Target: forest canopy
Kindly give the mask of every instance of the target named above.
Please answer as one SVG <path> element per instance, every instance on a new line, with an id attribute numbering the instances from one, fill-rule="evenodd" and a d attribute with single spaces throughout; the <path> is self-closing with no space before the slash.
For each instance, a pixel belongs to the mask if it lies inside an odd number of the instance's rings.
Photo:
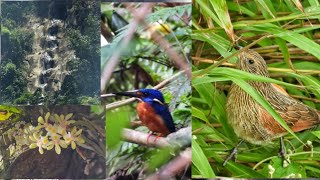
<path id="1" fill-rule="evenodd" d="M 5 104 L 99 104 L 100 102 L 98 97 L 99 93 L 100 59 L 100 48 L 99 23 L 100 17 L 98 1 L 41 1 L 37 2 L 2 2 L 1 20 L 1 55 L 0 78 L 1 89 L 0 90 L 0 103 Z M 47 54 L 52 57 L 51 67 L 45 69 L 41 69 L 41 73 L 34 75 L 37 70 L 32 60 L 42 62 L 42 58 Z M 38 86 L 35 82 L 39 82 L 43 83 Z M 63 75 L 61 79 L 55 78 Z M 54 27 L 58 30 L 53 31 Z"/>

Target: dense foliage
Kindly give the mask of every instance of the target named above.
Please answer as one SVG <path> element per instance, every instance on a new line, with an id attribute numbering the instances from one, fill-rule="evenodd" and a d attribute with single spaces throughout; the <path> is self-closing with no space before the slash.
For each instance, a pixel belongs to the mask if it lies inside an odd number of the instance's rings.
<path id="1" fill-rule="evenodd" d="M 165 50 L 156 42 L 151 37 L 151 33 L 159 33 L 163 39 L 169 42 L 168 48 L 175 50 L 180 54 L 189 54 L 191 50 L 190 26 L 191 4 L 186 4 L 176 5 L 169 3 L 154 5 L 150 14 L 146 14 L 144 19 L 151 28 L 147 28 L 140 24 L 137 29 L 133 38 L 121 54 L 120 63 L 114 71 L 106 89 L 107 92 L 117 92 L 126 91 L 143 88 L 151 88 L 163 81 L 179 73 L 179 70 Z M 110 97 L 105 99 L 107 106 L 107 163 L 107 175 L 113 178 L 125 178 L 133 177 L 145 178 L 154 173 L 173 159 L 185 148 L 178 148 L 171 146 L 167 148 L 154 148 L 137 143 L 133 143 L 123 139 L 122 135 L 124 128 L 128 128 L 133 129 L 137 132 L 141 132 L 148 133 L 148 129 L 144 126 L 134 124 L 138 123 L 136 108 L 137 101 L 124 106 L 118 107 L 112 107 L 112 103 L 117 103 L 118 97 Z M 136 20 L 132 16 L 132 11 L 128 10 L 125 5 L 120 4 L 102 3 L 102 12 L 106 19 L 106 24 L 113 32 L 112 42 L 102 47 L 102 69 L 108 67 L 112 55 L 121 48 L 121 43 L 125 38 L 131 23 Z M 181 74 L 175 80 L 161 88 L 160 90 L 164 95 L 165 100 L 168 105 L 174 120 L 177 130 L 190 125 L 191 116 L 190 105 L 190 83 L 185 74 Z M 144 5 L 143 4 L 137 4 L 136 9 Z M 117 30 L 117 25 L 124 25 Z M 182 172 L 182 176 L 189 176 Z M 111 22 L 113 21 L 122 21 L 120 22 Z M 186 136 L 186 140 L 190 139 Z"/>
<path id="2" fill-rule="evenodd" d="M 100 69 L 99 64 L 100 51 L 99 20 L 100 18 L 98 1 L 70 1 L 48 2 L 40 1 L 38 2 L 2 2 L 2 8 L 1 15 L 2 19 L 1 26 L 1 61 L 0 82 L 1 86 L 0 93 L 0 99 L 1 103 L 12 104 L 38 104 L 42 103 L 49 104 L 96 104 L 100 102 L 98 96 L 100 87 L 99 86 Z M 66 35 L 65 41 L 70 41 L 70 46 L 75 52 L 76 58 L 71 59 L 67 65 L 67 71 L 71 72 L 64 80 L 60 90 L 54 93 L 50 92 L 41 97 L 40 89 L 34 93 L 30 93 L 27 89 L 27 76 L 30 71 L 26 65 L 27 57 L 25 57 L 33 51 L 34 32 L 26 27 L 30 20 L 35 18 L 46 19 L 59 19 L 65 21 Z"/>
<path id="3" fill-rule="evenodd" d="M 319 177 L 319 158 L 320 148 L 319 131 L 307 131 L 296 133 L 301 142 L 292 134 L 285 135 L 285 143 L 290 163 L 283 166 L 282 159 L 278 156 L 279 146 L 278 140 L 265 146 L 253 145 L 247 142 L 241 145 L 236 156 L 236 161 L 230 160 L 226 166 L 222 166 L 223 161 L 240 140 L 228 123 L 225 108 L 226 98 L 231 82 L 236 83 L 248 92 L 250 88 L 245 81 L 250 80 L 258 80 L 276 83 L 284 86 L 290 95 L 311 107 L 319 109 L 320 88 L 319 69 L 320 71 L 319 19 L 320 8 L 319 2 L 314 0 L 296 1 L 292 0 L 284 1 L 268 0 L 264 1 L 254 0 L 250 1 L 212 0 L 198 0 L 193 3 L 193 72 L 192 122 L 193 130 L 193 177 L 202 177 L 211 178 L 217 176 L 245 178 L 260 178 Z M 232 48 L 233 45 L 248 46 L 263 56 L 267 63 L 271 78 L 261 78 L 234 69 L 234 64 L 237 59 L 236 50 Z M 267 106 L 268 113 L 272 112 L 271 106 Z M 257 98 L 259 102 L 264 102 L 264 98 Z M 253 95 L 257 92 L 253 91 L 249 94 Z M 298 88 L 302 84 L 304 88 Z"/>

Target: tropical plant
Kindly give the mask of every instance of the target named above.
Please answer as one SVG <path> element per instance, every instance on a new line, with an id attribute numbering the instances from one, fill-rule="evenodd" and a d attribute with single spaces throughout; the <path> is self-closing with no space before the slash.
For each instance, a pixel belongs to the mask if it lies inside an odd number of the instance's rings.
<path id="1" fill-rule="evenodd" d="M 187 70 L 180 67 L 172 57 L 172 52 L 179 54 L 184 64 L 188 64 L 187 56 L 191 50 L 190 26 L 191 18 L 191 4 L 159 3 L 140 3 L 134 4 L 102 3 L 103 24 L 110 33 L 106 32 L 104 37 L 108 42 L 102 48 L 101 64 L 102 72 L 102 82 L 107 82 L 102 87 L 103 92 L 119 92 L 145 88 L 158 88 L 163 93 L 174 120 L 178 132 L 170 134 L 166 137 L 159 137 L 156 141 L 152 135 L 148 140 L 148 129 L 138 120 L 135 108 L 136 102 L 123 103 L 119 97 L 114 97 L 110 94 L 103 95 L 107 108 L 106 120 L 107 164 L 107 175 L 114 179 L 125 178 L 150 178 L 155 176 L 159 178 L 177 176 L 189 178 L 191 176 L 183 170 L 178 172 L 173 171 L 163 176 L 162 172 L 168 172 L 168 169 L 172 170 L 170 164 L 180 157 L 183 152 L 188 153 L 185 157 L 189 158 L 189 163 L 183 163 L 181 167 L 188 167 L 191 161 L 191 152 L 190 123 L 191 119 L 190 102 L 190 81 L 185 74 Z M 105 73 L 113 73 L 110 77 L 106 79 Z M 176 137 L 182 131 L 182 136 L 176 139 L 171 137 Z M 111 68 L 115 61 L 118 65 Z M 135 24 L 139 24 L 136 28 L 132 28 Z M 136 17 L 143 17 L 141 21 Z M 115 58 L 118 52 L 120 57 Z M 165 42 L 166 48 L 162 47 Z"/>
<path id="2" fill-rule="evenodd" d="M 105 116 L 104 107 L 100 106 L 56 106 L 49 108 L 38 106 L 33 106 L 15 107 L 2 105 L 0 108 L 1 112 L 0 123 L 1 127 L 0 130 L 1 134 L 0 141 L 0 178 L 37 177 L 48 178 L 54 177 L 67 178 L 65 177 L 101 178 L 105 177 L 105 122 L 104 120 Z M 77 170 L 75 174 L 70 174 L 70 169 L 64 166 L 76 167 Z M 87 159 L 89 163 L 83 163 L 83 159 Z M 99 171 L 93 171 L 88 169 L 99 169 Z M 31 162 L 34 166 L 28 166 Z M 58 169 L 55 163 L 59 164 Z M 78 165 L 69 165 L 74 163 Z"/>

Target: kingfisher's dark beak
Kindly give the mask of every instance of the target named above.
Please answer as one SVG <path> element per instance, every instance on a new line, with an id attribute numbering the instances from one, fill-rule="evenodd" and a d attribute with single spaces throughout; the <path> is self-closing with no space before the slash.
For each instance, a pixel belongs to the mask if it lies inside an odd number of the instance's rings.
<path id="1" fill-rule="evenodd" d="M 134 97 L 139 98 L 140 96 L 139 92 L 114 92 L 116 93 L 111 93 L 119 96 L 123 96 Z"/>

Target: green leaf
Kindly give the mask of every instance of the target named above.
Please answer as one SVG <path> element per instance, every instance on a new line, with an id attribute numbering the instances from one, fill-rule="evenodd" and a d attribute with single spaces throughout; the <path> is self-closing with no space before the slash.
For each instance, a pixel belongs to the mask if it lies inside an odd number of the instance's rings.
<path id="1" fill-rule="evenodd" d="M 196 140 L 193 139 L 192 142 L 192 161 L 195 166 L 202 176 L 202 178 L 215 178 L 215 174 L 212 169 L 209 163 L 207 158 L 203 152 L 201 148 L 198 144 Z"/>
<path id="2" fill-rule="evenodd" d="M 296 70 L 304 70 L 302 69 L 309 70 L 320 70 L 320 68 L 319 63 L 315 62 L 301 61 L 295 61 L 294 60 L 293 65 Z M 288 67 L 285 63 L 281 62 L 279 63 L 275 63 L 269 64 L 267 65 L 271 67 L 284 68 L 288 68 Z"/>
<path id="3" fill-rule="evenodd" d="M 200 110 L 195 107 L 192 107 L 192 116 L 193 116 L 200 119 L 200 120 L 204 120 L 203 121 L 209 124 L 209 121 L 204 113 Z"/>
<path id="4" fill-rule="evenodd" d="M 281 51 L 284 57 L 284 60 L 288 67 L 292 67 L 289 65 L 291 64 L 290 59 L 290 55 L 288 49 L 288 48 L 285 41 L 284 40 L 280 38 L 276 38 L 276 43 L 278 44 Z"/>
<path id="5" fill-rule="evenodd" d="M 319 1 L 317 0 L 308 0 L 311 6 L 320 6 Z"/>
<path id="6" fill-rule="evenodd" d="M 204 0 L 197 0 L 196 2 L 199 6 L 201 10 L 203 13 L 204 15 L 205 13 L 206 17 L 210 17 L 212 19 L 221 27 L 222 27 L 222 25 L 219 19 L 213 12 L 209 7 L 207 4 Z"/>
<path id="7" fill-rule="evenodd" d="M 121 140 L 122 136 L 122 130 L 129 125 L 129 117 L 130 113 L 127 108 L 128 107 L 123 107 L 114 110 L 106 111 L 106 131 L 109 136 L 106 136 L 106 141 L 107 147 L 111 149 L 116 147 Z"/>
<path id="8" fill-rule="evenodd" d="M 160 20 L 165 22 L 170 17 L 172 17 L 178 15 L 179 17 L 183 16 L 183 14 L 187 12 L 189 14 L 191 9 L 191 5 L 189 4 L 186 5 L 171 7 L 164 8 L 157 10 L 154 12 L 148 15 L 146 19 L 148 21 L 146 22 L 154 23 L 152 22 L 157 22 Z"/>
<path id="9" fill-rule="evenodd" d="M 265 32 L 273 34 L 277 37 L 281 38 L 304 50 L 309 53 L 315 56 L 319 59 L 320 59 L 320 45 L 311 40 L 304 36 L 295 32 L 282 29 L 279 27 L 275 25 L 268 23 L 264 24 L 262 24 L 256 25 L 248 26 L 244 29 L 248 29 L 252 30 Z"/>
<path id="10" fill-rule="evenodd" d="M 320 139 L 320 131 L 314 131 L 311 133 L 315 135 L 316 136 L 318 136 L 316 137 Z"/>
<path id="11" fill-rule="evenodd" d="M 208 73 L 207 75 L 213 76 L 212 81 L 213 83 L 216 78 L 216 77 L 220 76 L 221 78 L 225 78 L 232 77 L 237 78 L 241 77 L 241 79 L 246 80 L 250 80 L 262 82 L 268 82 L 282 85 L 292 87 L 299 87 L 299 86 L 281 81 L 265 77 L 243 71 L 236 69 L 221 67 L 217 67 L 219 68 L 215 68 Z M 199 71 L 192 72 L 195 74 L 197 74 L 201 72 L 201 70 Z M 211 79 L 207 78 L 206 79 L 206 83 L 210 82 L 209 80 Z M 197 78 L 193 78 L 193 81 L 197 79 L 198 78 L 203 78 L 201 77 L 195 77 Z M 197 84 L 201 84 L 200 80 L 197 80 Z"/>
<path id="12" fill-rule="evenodd" d="M 208 77 L 209 76 L 202 76 L 204 77 L 194 78 L 192 81 L 192 85 L 195 86 L 199 85 L 200 84 L 204 84 L 214 82 L 229 81 L 230 79 L 228 78 L 216 76 L 212 76 Z"/>
<path id="13" fill-rule="evenodd" d="M 164 148 L 162 149 L 158 149 L 154 150 L 154 152 L 150 158 L 149 159 L 148 157 L 149 161 L 147 166 L 149 171 L 154 171 L 159 167 L 165 163 L 169 161 L 172 156 L 172 149 L 170 148 Z"/>
<path id="14" fill-rule="evenodd" d="M 231 44 L 230 43 L 228 40 L 223 37 L 211 32 L 206 33 L 204 32 L 193 32 L 192 36 L 192 39 L 194 39 L 205 42 L 209 43 L 213 47 L 224 57 L 230 56 L 232 53 L 227 50 L 229 49 Z"/>
<path id="15" fill-rule="evenodd" d="M 234 41 L 235 39 L 233 30 L 233 26 L 231 22 L 229 14 L 227 5 L 225 0 L 209 0 L 214 10 L 220 21 L 220 25 L 225 31 L 231 40 Z"/>
<path id="16" fill-rule="evenodd" d="M 319 99 L 320 99 L 320 81 L 317 79 L 311 76 L 307 75 L 300 75 L 292 73 L 288 73 L 292 76 L 300 79 L 308 89 L 309 90 Z"/>
<path id="17" fill-rule="evenodd" d="M 227 5 L 229 9 L 230 10 L 237 11 L 245 14 L 251 17 L 257 16 L 256 15 L 255 13 L 251 11 L 247 8 L 239 4 L 229 1 L 227 1 Z"/>
<path id="18" fill-rule="evenodd" d="M 263 178 L 264 176 L 258 172 L 254 170 L 250 167 L 237 163 L 236 163 L 231 160 L 229 160 L 225 167 L 219 167 L 225 169 L 226 169 L 232 173 L 234 177 L 249 178 Z M 217 166 L 219 165 L 221 166 L 224 160 L 215 152 L 213 151 L 207 151 L 206 149 L 205 154 L 208 156 L 206 157 L 212 158 L 217 162 Z"/>
<path id="19" fill-rule="evenodd" d="M 261 9 L 263 14 L 266 19 L 268 19 L 270 17 L 275 18 L 275 11 L 272 4 L 269 0 L 254 0 L 260 5 L 260 9 Z"/>

